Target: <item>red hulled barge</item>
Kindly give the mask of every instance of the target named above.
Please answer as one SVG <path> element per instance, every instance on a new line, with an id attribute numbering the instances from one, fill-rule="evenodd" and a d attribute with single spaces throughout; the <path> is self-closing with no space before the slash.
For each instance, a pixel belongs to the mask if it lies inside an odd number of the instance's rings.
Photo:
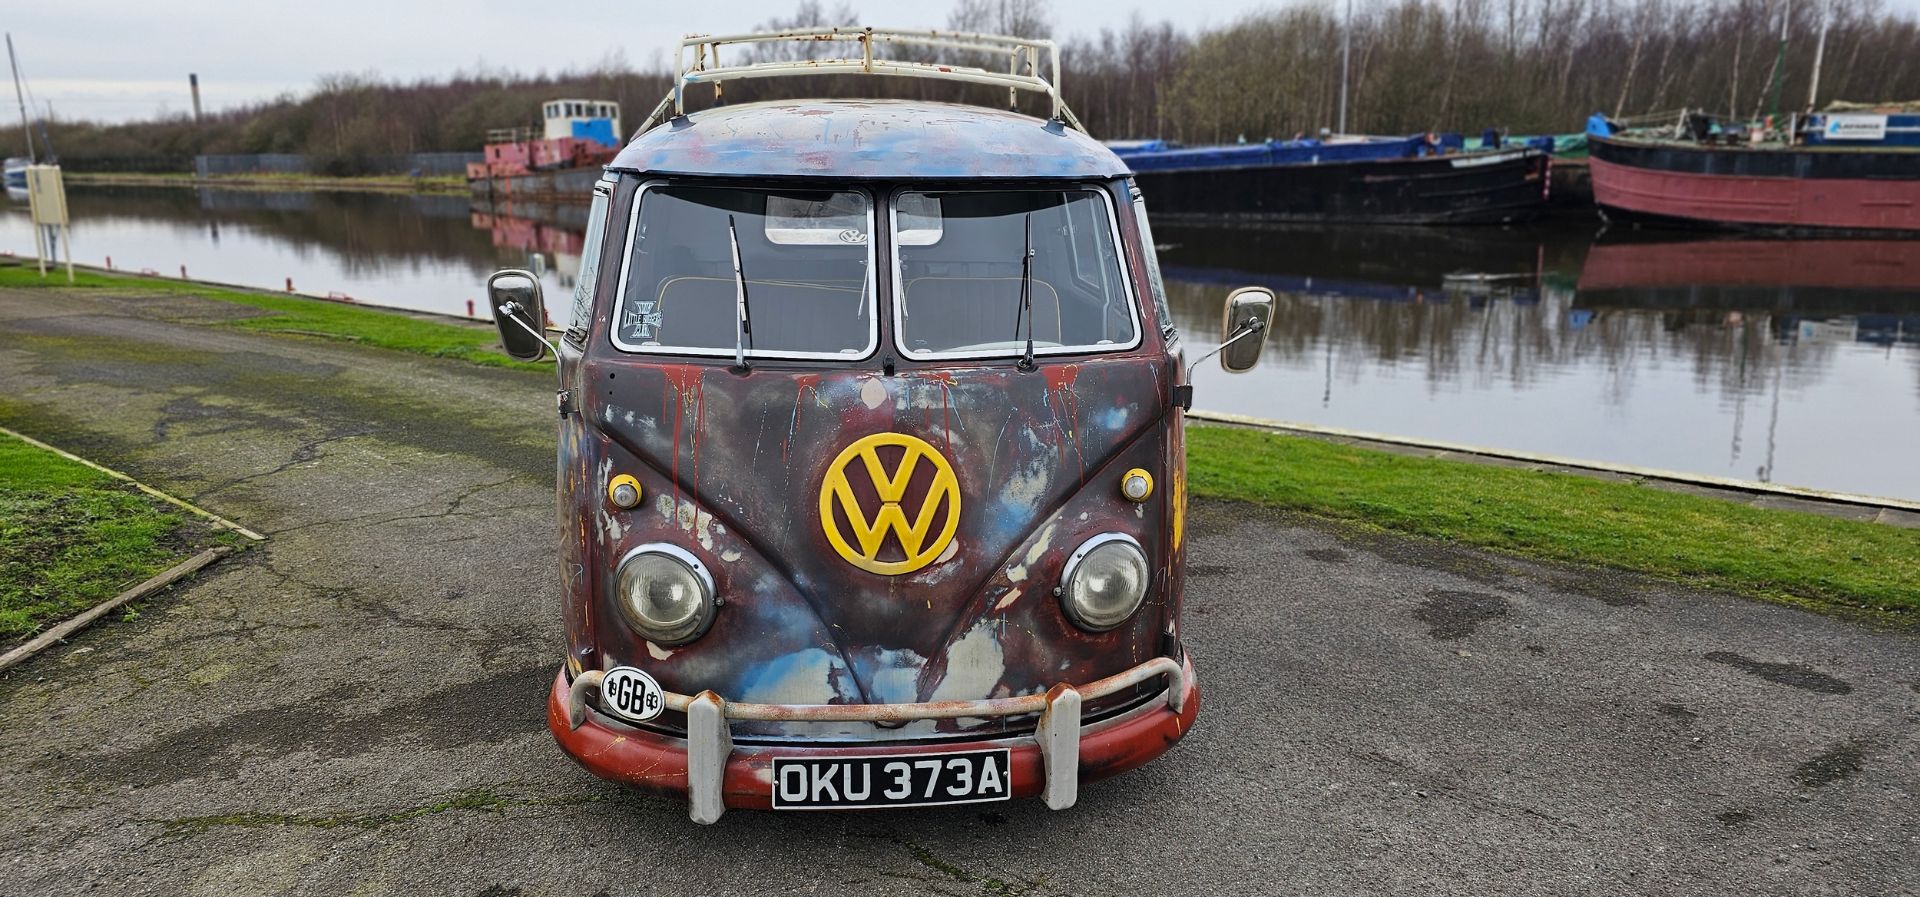
<path id="1" fill-rule="evenodd" d="M 1848 233 L 1920 237 L 1920 114 L 1848 112 L 1797 117 L 1782 134 L 1753 139 L 1754 130 L 1723 127 L 1702 115 L 1690 115 L 1664 132 L 1620 132 L 1602 122 L 1590 122 L 1591 174 L 1596 201 L 1608 217 L 1651 220 L 1665 223 L 1798 233 Z"/>

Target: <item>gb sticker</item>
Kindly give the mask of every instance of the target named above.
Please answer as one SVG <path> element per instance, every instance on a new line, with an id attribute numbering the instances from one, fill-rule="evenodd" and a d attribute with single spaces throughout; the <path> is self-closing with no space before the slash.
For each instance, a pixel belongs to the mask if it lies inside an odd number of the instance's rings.
<path id="1" fill-rule="evenodd" d="M 621 717 L 638 723 L 652 720 L 660 714 L 665 706 L 663 689 L 650 675 L 636 668 L 622 666 L 606 672 L 601 684 L 602 706 Z"/>

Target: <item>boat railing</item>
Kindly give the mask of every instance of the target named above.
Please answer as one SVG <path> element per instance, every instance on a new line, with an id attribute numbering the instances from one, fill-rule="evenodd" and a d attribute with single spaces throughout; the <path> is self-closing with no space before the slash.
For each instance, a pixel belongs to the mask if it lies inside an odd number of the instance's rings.
<path id="1" fill-rule="evenodd" d="M 534 129 L 526 127 L 519 128 L 499 128 L 487 130 L 485 142 L 489 144 L 504 143 L 520 143 L 532 141 L 534 137 Z"/>
<path id="2" fill-rule="evenodd" d="M 1009 105 L 1016 103 L 1020 91 L 1044 94 L 1051 103 L 1050 117 L 1084 132 L 1084 127 L 1067 106 L 1060 91 L 1059 46 L 1052 40 L 979 33 L 842 27 L 825 27 L 722 35 L 689 35 L 675 47 L 675 81 L 670 91 L 641 125 L 641 133 L 672 117 L 686 114 L 685 89 L 692 84 L 714 84 L 717 96 L 727 81 L 831 74 L 863 74 L 933 79 L 1008 88 Z M 744 49 L 789 43 L 856 44 L 859 53 L 831 58 L 760 61 L 721 65 L 720 47 Z M 992 66 L 886 58 L 875 51 L 878 44 L 982 55 Z M 1006 60 L 1006 71 L 998 71 L 998 59 Z"/>

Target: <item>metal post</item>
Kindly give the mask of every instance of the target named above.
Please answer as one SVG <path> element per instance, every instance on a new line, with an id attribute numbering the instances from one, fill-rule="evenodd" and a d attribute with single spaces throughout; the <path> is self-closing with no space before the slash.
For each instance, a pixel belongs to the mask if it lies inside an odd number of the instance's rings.
<path id="1" fill-rule="evenodd" d="M 1010 54 L 1009 75 L 1017 75 L 1022 48 L 1016 46 Z M 1008 90 L 1009 102 L 1009 111 L 1018 112 L 1018 87 L 1009 86 Z"/>
<path id="2" fill-rule="evenodd" d="M 1062 108 L 1064 104 L 1059 59 L 1059 49 L 1057 43 L 1048 42 L 1049 62 L 1053 77 L 1050 86 L 1050 93 L 1052 101 L 1052 113 L 1051 117 L 1057 119 L 1062 118 Z"/>
<path id="3" fill-rule="evenodd" d="M 1338 124 L 1338 133 L 1345 134 L 1347 130 L 1348 89 L 1350 74 L 1350 64 L 1352 9 L 1352 0 L 1347 0 L 1345 19 L 1343 26 L 1342 59 L 1342 77 L 1339 101 Z"/>
<path id="4" fill-rule="evenodd" d="M 29 178 L 29 220 L 32 224 L 35 237 L 35 250 L 38 273 L 44 278 L 47 268 L 47 257 L 51 248 L 47 245 L 47 237 L 46 230 L 38 221 L 36 193 L 32 188 L 32 178 L 30 173 Z"/>

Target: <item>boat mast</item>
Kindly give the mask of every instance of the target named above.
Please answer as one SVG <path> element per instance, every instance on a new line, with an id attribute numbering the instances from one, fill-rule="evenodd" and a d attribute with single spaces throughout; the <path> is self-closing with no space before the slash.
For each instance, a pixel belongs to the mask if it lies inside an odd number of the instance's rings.
<path id="1" fill-rule="evenodd" d="M 1817 98 L 1825 45 L 1827 39 L 1832 17 L 1832 0 L 1828 0 L 1824 5 L 1821 28 L 1813 62 L 1807 111 L 1812 112 L 1818 108 Z"/>
<path id="2" fill-rule="evenodd" d="M 1347 130 L 1348 87 L 1350 67 L 1352 9 L 1352 0 L 1347 0 L 1345 19 L 1343 24 L 1342 65 L 1342 76 L 1339 103 L 1337 133 L 1345 134 Z"/>
<path id="3" fill-rule="evenodd" d="M 23 93 L 16 59 L 9 32 L 6 37 L 9 60 L 21 116 L 23 135 L 27 142 L 29 164 L 37 162 L 31 132 L 31 128 Z"/>
<path id="4" fill-rule="evenodd" d="M 1791 7 L 1791 0 L 1782 0 L 1780 39 L 1771 77 L 1771 84 L 1769 94 L 1769 116 L 1777 119 L 1779 111 L 1780 97 L 1784 81 L 1785 69 L 1784 59 L 1788 44 Z"/>

